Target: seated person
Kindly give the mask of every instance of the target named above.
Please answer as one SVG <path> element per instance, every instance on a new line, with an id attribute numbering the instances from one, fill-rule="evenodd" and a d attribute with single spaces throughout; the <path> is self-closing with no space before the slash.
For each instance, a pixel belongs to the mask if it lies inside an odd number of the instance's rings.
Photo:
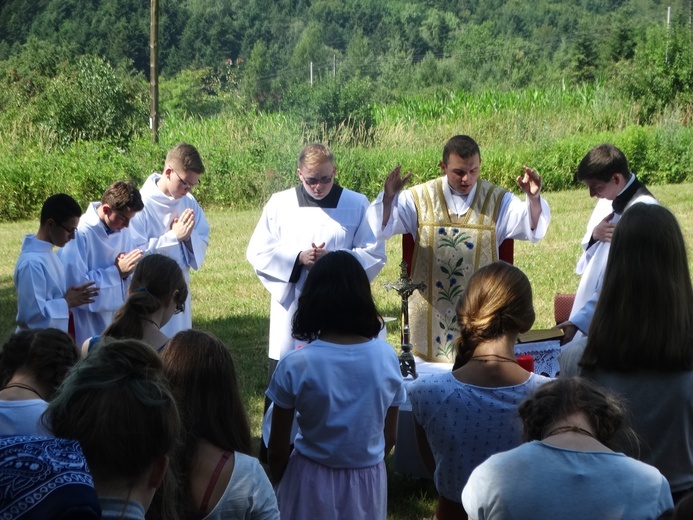
<path id="1" fill-rule="evenodd" d="M 82 352 L 85 356 L 103 336 L 120 339 L 130 338 L 141 340 L 160 352 L 170 339 L 160 329 L 169 321 L 174 314 L 182 312 L 189 291 L 181 269 L 175 260 L 160 254 L 153 254 L 144 257 L 137 265 L 133 274 L 128 297 L 124 304 L 116 313 L 113 322 L 106 328 L 101 336 L 94 336 L 84 342 Z"/>
<path id="2" fill-rule="evenodd" d="M 517 446 L 522 442 L 517 408 L 520 401 L 550 379 L 527 371 L 515 361 L 514 347 L 519 334 L 530 329 L 535 319 L 530 282 L 522 271 L 505 262 L 496 262 L 480 268 L 471 276 L 466 291 L 456 306 L 460 335 L 456 342 L 457 360 L 453 371 L 422 377 L 412 384 L 409 391 L 417 441 L 422 460 L 433 476 L 439 495 L 436 518 L 440 520 L 467 518 L 460 499 L 461 492 L 472 470 L 493 454 Z"/>
<path id="3" fill-rule="evenodd" d="M 40 423 L 41 416 L 71 368 L 79 360 L 79 353 L 73 341 L 68 334 L 58 329 L 26 329 L 13 334 L 0 350 L 0 435 L 23 435 L 52 436 Z"/>
<path id="4" fill-rule="evenodd" d="M 268 478 L 258 460 L 248 455 L 251 450 L 251 436 L 249 423 L 238 386 L 235 367 L 229 351 L 221 341 L 210 334 L 193 329 L 176 333 L 162 354 L 164 369 L 181 413 L 183 437 L 173 458 L 172 464 L 179 487 L 177 510 L 186 518 L 279 520 L 276 497 Z"/>
<path id="5" fill-rule="evenodd" d="M 0 473 L 2 477 L 2 484 L 0 488 L 0 512 L 3 519 L 22 520 L 95 520 L 101 518 L 101 509 L 83 453 L 78 442 L 64 439 L 24 436 L 0 437 Z"/>
<path id="6" fill-rule="evenodd" d="M 627 411 L 617 399 L 601 391 L 597 386 L 579 378 L 564 378 L 545 384 L 519 406 L 526 443 L 506 452 L 495 454 L 473 471 L 462 493 L 462 501 L 470 519 L 532 519 L 585 518 L 656 519 L 673 506 L 668 482 L 657 469 L 615 451 L 615 440 L 619 438 L 636 440 L 633 431 L 625 425 Z"/>
<path id="7" fill-rule="evenodd" d="M 675 216 L 667 209 L 659 205 L 636 203 L 625 211 L 614 231 L 602 288 L 591 324 L 584 352 L 579 363 L 583 376 L 624 398 L 632 417 L 631 425 L 643 442 L 639 451 L 625 453 L 654 466 L 667 478 L 676 502 L 693 489 L 693 325 L 693 288 L 683 234 Z"/>
<path id="8" fill-rule="evenodd" d="M 138 340 L 116 340 L 105 343 L 81 360 L 65 381 L 44 415 L 44 420 L 57 437 L 79 441 L 87 461 L 100 502 L 104 519 L 143 520 L 155 492 L 161 485 L 167 472 L 169 461 L 168 455 L 177 441 L 180 427 L 180 421 L 176 405 L 163 372 L 160 358 L 152 348 Z"/>

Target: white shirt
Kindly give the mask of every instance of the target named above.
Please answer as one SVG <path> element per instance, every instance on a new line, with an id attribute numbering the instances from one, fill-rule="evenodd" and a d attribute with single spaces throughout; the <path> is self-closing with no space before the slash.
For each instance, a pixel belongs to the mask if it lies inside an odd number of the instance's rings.
<path id="1" fill-rule="evenodd" d="M 67 288 L 63 266 L 55 253 L 51 243 L 38 239 L 31 233 L 25 236 L 19 257 L 15 266 L 14 279 L 18 299 L 17 330 L 39 328 L 55 328 L 68 332 L 69 312 L 68 304 L 64 297 Z"/>
<path id="2" fill-rule="evenodd" d="M 121 306 L 127 297 L 127 293 L 130 277 L 123 279 L 115 263 L 117 256 L 121 253 L 127 253 L 136 248 L 129 227 L 117 232 L 108 233 L 98 214 L 99 202 L 92 202 L 80 219 L 75 236 L 58 254 L 65 268 L 66 282 L 68 286 L 79 285 L 92 281 L 99 290 L 99 294 L 94 298 L 94 303 L 83 305 L 73 309 L 76 342 L 79 346 L 87 339 L 102 332 L 112 321 L 115 313 Z"/>
<path id="3" fill-rule="evenodd" d="M 545 199 L 541 197 L 541 213 L 536 228 L 531 230 L 531 213 L 529 209 L 529 199 L 524 202 L 510 192 L 506 192 L 502 200 L 496 223 L 496 237 L 498 246 L 507 238 L 536 242 L 545 236 L 551 218 L 550 209 Z M 374 223 L 378 238 L 387 239 L 396 234 L 410 233 L 416 240 L 418 228 L 418 216 L 413 196 L 410 190 L 403 190 L 393 203 L 391 217 L 385 227 L 382 226 L 383 209 L 382 204 L 383 192 L 380 193 L 369 209 L 369 222 Z M 442 183 L 446 203 L 451 211 L 465 215 L 474 199 L 478 182 L 466 197 L 452 191 L 445 177 Z"/>
<path id="4" fill-rule="evenodd" d="M 145 253 L 156 253 L 165 255 L 176 260 L 183 272 L 187 284 L 190 282 L 190 269 L 198 270 L 204 262 L 209 241 L 210 226 L 201 207 L 190 193 L 179 199 L 165 195 L 157 186 L 157 182 L 161 175 L 154 172 L 145 182 L 140 191 L 144 204 L 144 209 L 136 214 L 130 223 L 136 247 L 142 249 Z M 184 312 L 173 315 L 171 319 L 160 331 L 170 337 L 181 331 L 192 328 L 191 296 L 189 291 Z M 172 222 L 188 208 L 193 210 L 195 223 L 189 242 L 189 247 L 179 241 L 171 228 Z"/>

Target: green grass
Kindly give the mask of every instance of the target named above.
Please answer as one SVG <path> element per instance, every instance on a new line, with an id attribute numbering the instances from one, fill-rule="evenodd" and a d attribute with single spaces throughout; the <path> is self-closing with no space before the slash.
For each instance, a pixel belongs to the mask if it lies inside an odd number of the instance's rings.
<path id="1" fill-rule="evenodd" d="M 193 273 L 191 286 L 195 327 L 215 333 L 228 345 L 236 361 L 244 400 L 249 413 L 254 437 L 259 435 L 266 377 L 269 296 L 259 282 L 245 258 L 245 249 L 261 210 L 230 211 L 217 208 L 206 210 L 212 229 L 211 243 L 205 264 L 199 272 Z M 594 202 L 584 189 L 545 194 L 552 208 L 553 219 L 547 237 L 536 245 L 516 241 L 515 262 L 529 277 L 533 286 L 537 320 L 535 327 L 550 327 L 553 323 L 552 300 L 557 292 L 575 292 L 579 280 L 572 270 L 580 253 L 579 243 Z M 0 260 L 0 330 L 12 331 L 16 312 L 16 297 L 12 280 L 12 273 L 24 233 L 35 232 L 36 222 L 21 221 L 12 223 L 0 223 L 0 238 L 7 252 Z M 429 482 L 422 482 L 390 472 L 389 518 L 397 520 L 431 518 L 436 498 L 435 490 Z M 677 215 L 688 242 L 689 262 L 693 266 L 693 213 L 691 207 L 693 184 L 654 186 L 652 192 Z M 373 283 L 374 296 L 384 316 L 399 316 L 399 296 L 383 289 L 383 282 L 395 280 L 399 276 L 400 240 L 397 236 L 388 243 L 389 263 Z M 399 326 L 390 324 L 387 338 L 395 345 L 399 343 Z"/>

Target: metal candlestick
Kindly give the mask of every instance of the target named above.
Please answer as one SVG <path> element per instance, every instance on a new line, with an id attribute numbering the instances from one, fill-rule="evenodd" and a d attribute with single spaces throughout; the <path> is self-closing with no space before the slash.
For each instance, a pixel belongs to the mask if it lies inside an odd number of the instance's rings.
<path id="1" fill-rule="evenodd" d="M 400 369 L 403 377 L 410 375 L 415 379 L 418 377 L 416 370 L 415 358 L 411 352 L 409 320 L 408 305 L 408 300 L 411 295 L 417 289 L 421 291 L 425 290 L 426 286 L 423 282 L 415 284 L 407 274 L 407 263 L 403 260 L 400 264 L 401 270 L 401 274 L 398 280 L 394 283 L 383 283 L 385 290 L 394 289 L 401 297 L 401 319 L 402 323 L 401 342 L 401 348 L 402 352 L 399 357 L 400 363 Z"/>

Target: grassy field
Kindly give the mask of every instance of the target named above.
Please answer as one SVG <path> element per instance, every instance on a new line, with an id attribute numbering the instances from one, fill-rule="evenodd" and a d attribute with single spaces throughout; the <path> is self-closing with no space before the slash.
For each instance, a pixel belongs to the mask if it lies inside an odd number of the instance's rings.
<path id="1" fill-rule="evenodd" d="M 266 376 L 269 298 L 245 258 L 247 242 L 260 214 L 259 210 L 237 211 L 209 209 L 207 214 L 212 227 L 212 237 L 206 263 L 199 272 L 193 273 L 191 286 L 195 327 L 215 333 L 228 345 L 235 359 L 240 377 L 244 401 L 248 409 L 254 436 L 259 436 Z M 553 219 L 547 237 L 537 244 L 515 243 L 515 262 L 529 277 L 533 285 L 537 320 L 535 327 L 550 327 L 553 320 L 552 300 L 557 292 L 575 292 L 579 280 L 572 270 L 580 253 L 579 243 L 595 200 L 588 197 L 586 190 L 572 190 L 545 194 L 552 210 Z M 6 255 L 0 259 L 0 330 L 11 332 L 16 312 L 16 296 L 12 280 L 13 269 L 24 233 L 35 232 L 38 223 L 23 221 L 11 223 L 0 223 L 0 237 L 6 246 Z M 389 519 L 419 519 L 432 517 L 436 496 L 431 484 L 390 473 Z M 652 192 L 676 214 L 687 238 L 689 261 L 693 267 L 693 210 L 693 184 L 654 186 Z M 399 296 L 384 290 L 382 283 L 395 280 L 399 276 L 400 240 L 396 237 L 388 243 L 389 263 L 373 283 L 375 297 L 383 316 L 399 316 Z M 390 324 L 387 338 L 395 345 L 399 343 L 399 326 Z"/>

